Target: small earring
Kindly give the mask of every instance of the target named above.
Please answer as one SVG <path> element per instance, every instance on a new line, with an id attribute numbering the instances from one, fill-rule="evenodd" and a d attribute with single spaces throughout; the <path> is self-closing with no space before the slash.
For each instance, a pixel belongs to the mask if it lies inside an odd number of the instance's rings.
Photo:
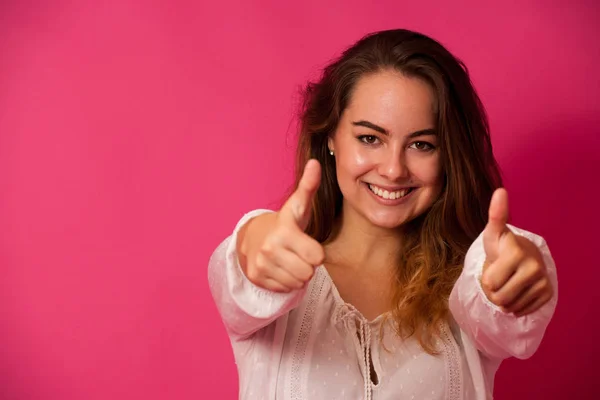
<path id="1" fill-rule="evenodd" d="M 333 150 L 331 150 L 329 151 L 330 155 L 332 155 L 333 157 L 334 153 Z"/>

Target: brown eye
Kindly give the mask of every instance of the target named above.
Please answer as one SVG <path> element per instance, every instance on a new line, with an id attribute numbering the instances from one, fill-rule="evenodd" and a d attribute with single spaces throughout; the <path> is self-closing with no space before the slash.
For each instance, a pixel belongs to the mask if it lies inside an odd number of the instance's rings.
<path id="1" fill-rule="evenodd" d="M 427 142 L 422 141 L 418 141 L 411 144 L 410 148 L 413 148 L 417 150 L 424 151 L 429 151 L 434 149 L 434 146 L 431 144 Z"/>
<path id="2" fill-rule="evenodd" d="M 376 136 L 372 135 L 363 135 L 358 137 L 358 139 L 362 142 L 366 144 L 372 145 L 377 143 L 378 139 Z"/>

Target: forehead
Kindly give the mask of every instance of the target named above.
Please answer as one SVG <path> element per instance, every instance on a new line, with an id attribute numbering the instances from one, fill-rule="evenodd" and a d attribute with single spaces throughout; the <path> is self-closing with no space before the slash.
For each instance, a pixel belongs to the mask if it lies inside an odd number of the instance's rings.
<path id="1" fill-rule="evenodd" d="M 435 97 L 432 87 L 422 79 L 413 77 L 408 77 L 396 71 L 383 71 L 361 77 L 354 89 L 344 116 L 350 122 L 358 120 L 367 120 L 385 128 L 392 133 L 406 134 L 418 130 L 434 127 L 435 119 L 434 109 L 435 105 Z"/>

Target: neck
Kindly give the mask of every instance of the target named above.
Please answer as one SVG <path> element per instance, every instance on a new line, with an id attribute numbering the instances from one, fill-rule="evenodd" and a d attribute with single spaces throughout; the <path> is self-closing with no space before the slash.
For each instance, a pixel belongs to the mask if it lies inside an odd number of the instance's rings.
<path id="1" fill-rule="evenodd" d="M 375 226 L 361 216 L 352 211 L 348 212 L 342 211 L 336 230 L 337 234 L 333 240 L 326 246 L 328 251 L 327 262 L 353 269 L 386 269 L 393 268 L 397 265 L 402 241 L 402 233 L 400 229 L 388 229 Z"/>

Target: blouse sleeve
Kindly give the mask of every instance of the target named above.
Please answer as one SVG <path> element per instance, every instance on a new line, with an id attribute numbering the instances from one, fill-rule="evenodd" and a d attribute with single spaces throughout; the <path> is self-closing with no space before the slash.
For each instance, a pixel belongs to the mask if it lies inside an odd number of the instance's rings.
<path id="1" fill-rule="evenodd" d="M 249 280 L 242 270 L 238 260 L 236 247 L 238 232 L 250 219 L 264 213 L 271 212 L 270 210 L 255 210 L 243 216 L 236 226 L 232 234 L 217 247 L 210 258 L 208 268 L 208 278 L 210 290 L 222 319 L 229 334 L 238 338 L 245 338 L 266 326 L 298 305 L 306 290 L 305 288 L 287 293 L 277 293 L 258 287 Z"/>
<path id="2" fill-rule="evenodd" d="M 506 313 L 487 298 L 481 285 L 481 278 L 486 255 L 484 250 L 482 234 L 476 239 L 468 251 L 466 256 L 463 270 L 452 291 L 449 300 L 450 311 L 460 327 L 471 339 L 480 351 L 489 357 L 503 359 L 511 356 L 522 359 L 530 358 L 535 352 L 540 344 L 546 329 L 555 311 L 558 295 L 557 274 L 555 264 L 545 240 L 539 236 L 512 226 L 508 226 L 514 233 L 525 237 L 533 242 L 539 249 L 543 257 L 549 279 L 554 289 L 554 297 L 538 310 L 526 316 L 518 317 L 510 313 Z"/>

